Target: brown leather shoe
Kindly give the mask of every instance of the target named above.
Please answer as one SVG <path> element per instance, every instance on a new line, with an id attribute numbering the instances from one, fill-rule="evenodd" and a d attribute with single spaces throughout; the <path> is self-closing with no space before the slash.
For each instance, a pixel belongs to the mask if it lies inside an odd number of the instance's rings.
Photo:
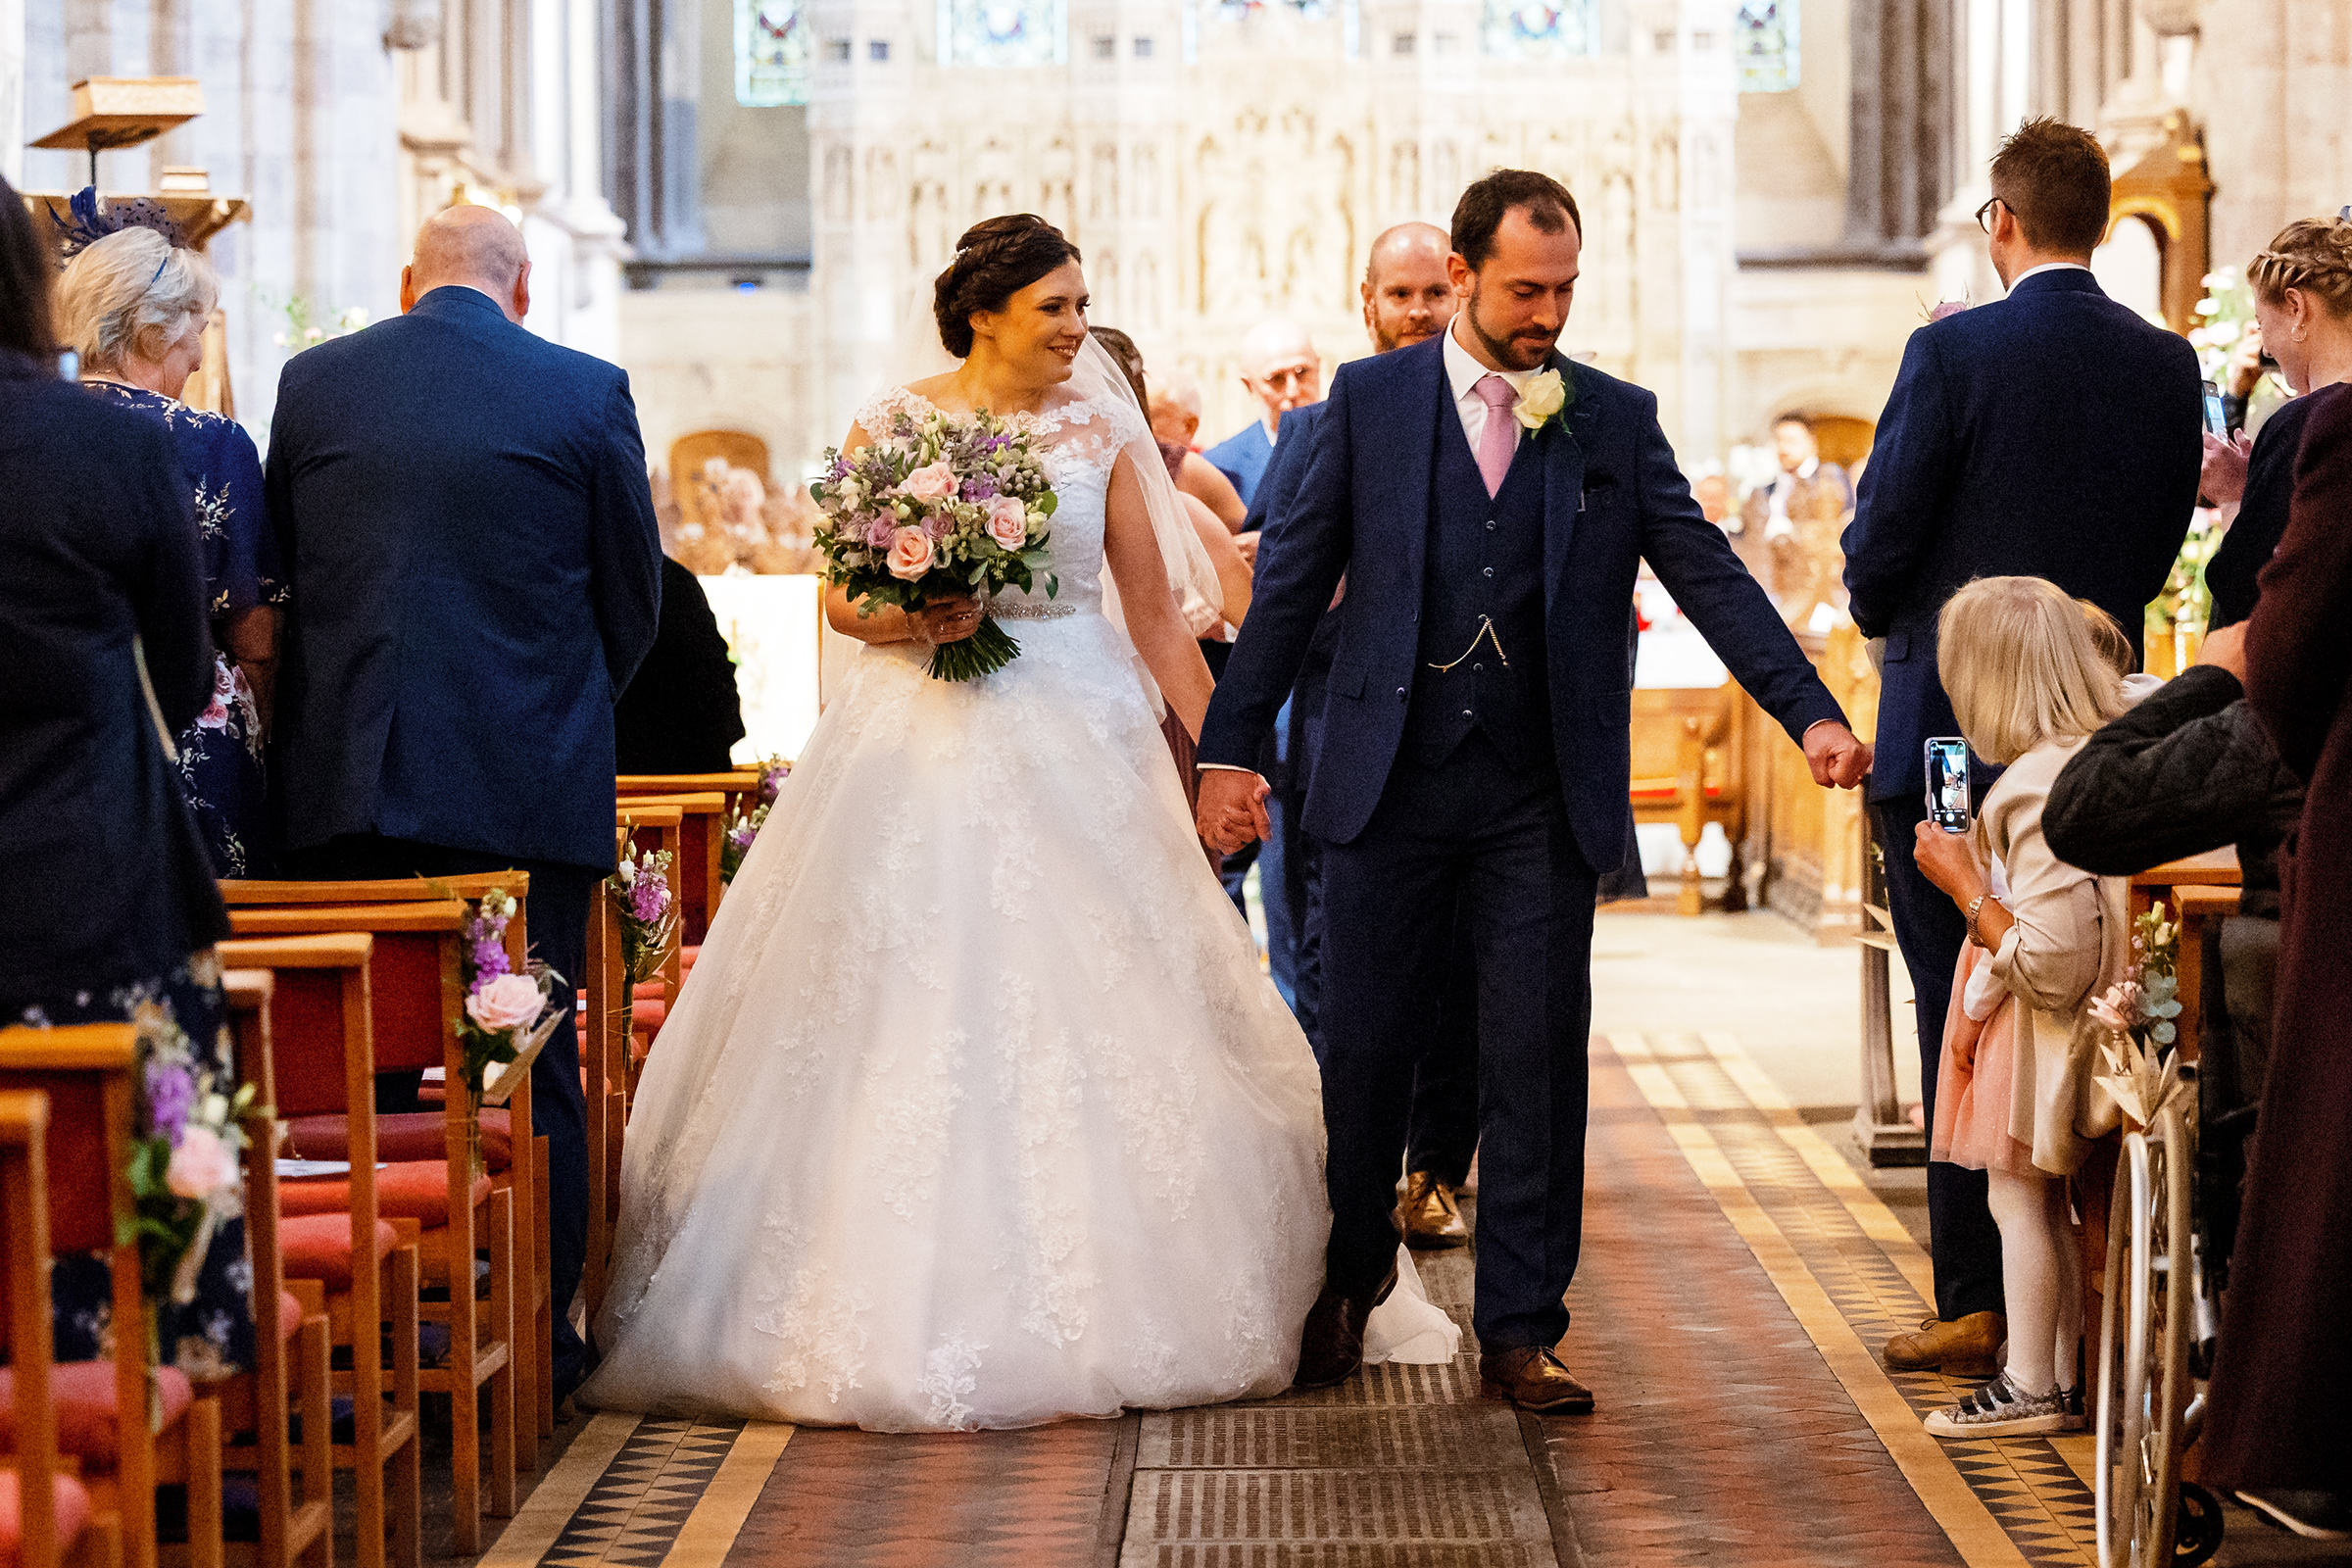
<path id="1" fill-rule="evenodd" d="M 2006 1337 L 2006 1322 L 2003 1313 L 1987 1311 L 1970 1314 L 1951 1322 L 1932 1317 L 1923 1320 L 1920 1331 L 1893 1336 L 1883 1348 L 1883 1361 L 1892 1371 L 1939 1371 L 1953 1377 L 1989 1378 L 1999 1371 L 1998 1352 Z"/>
<path id="2" fill-rule="evenodd" d="M 1311 1308 L 1302 1329 L 1299 1360 L 1293 1387 L 1299 1389 L 1318 1389 L 1343 1383 L 1362 1367 L 1364 1328 L 1372 1309 L 1388 1298 L 1398 1278 L 1393 1265 L 1384 1280 L 1369 1295 L 1346 1296 L 1326 1288 Z"/>
<path id="3" fill-rule="evenodd" d="M 1454 1189 L 1425 1170 L 1408 1173 L 1398 1207 L 1405 1245 L 1415 1250 L 1436 1250 L 1465 1245 L 1469 1235 L 1458 1207 Z"/>
<path id="4" fill-rule="evenodd" d="M 1592 1392 L 1576 1379 L 1548 1347 L 1520 1347 L 1497 1351 L 1481 1351 L 1481 1385 L 1488 1395 L 1506 1398 L 1524 1410 L 1553 1414 L 1590 1413 L 1594 1403 Z"/>

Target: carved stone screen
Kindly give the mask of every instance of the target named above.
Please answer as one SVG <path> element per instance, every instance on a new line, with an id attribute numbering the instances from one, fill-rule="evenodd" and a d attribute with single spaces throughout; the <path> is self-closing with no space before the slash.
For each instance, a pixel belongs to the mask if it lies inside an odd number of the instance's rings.
<path id="1" fill-rule="evenodd" d="M 1734 39 L 1740 91 L 1752 93 L 1787 92 L 1799 84 L 1800 64 L 1798 8 L 1793 0 L 1743 0 L 1735 19 Z"/>
<path id="2" fill-rule="evenodd" d="M 736 86 L 737 102 L 746 107 L 778 107 L 806 105 L 808 98 L 808 21 L 800 0 L 734 0 Z"/>

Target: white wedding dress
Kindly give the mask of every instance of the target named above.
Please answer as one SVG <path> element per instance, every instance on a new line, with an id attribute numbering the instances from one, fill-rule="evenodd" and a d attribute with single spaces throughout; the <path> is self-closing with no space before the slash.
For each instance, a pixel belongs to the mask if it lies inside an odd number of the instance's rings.
<path id="1" fill-rule="evenodd" d="M 910 645 L 866 647 L 819 723 L 732 886 L 647 1066 L 627 1134 L 616 1259 L 596 1333 L 607 1357 L 582 1396 L 591 1405 L 675 1414 L 708 1412 L 891 1431 L 994 1428 L 1273 1395 L 1289 1385 L 1328 1235 L 1315 1062 L 1202 856 L 1133 648 L 1102 609 L 1104 496 L 1116 454 L 1145 428 L 1132 401 L 1095 398 L 1037 418 L 1059 500 L 1051 544 L 1059 596 L 1001 599 L 997 612 L 1022 649 L 1009 667 L 970 683 L 933 680 Z M 1459 1332 L 1408 1280 L 1375 1317 L 1369 1349 L 1403 1359 L 1446 1359 Z M 859 415 L 869 431 L 917 395 L 895 391 Z"/>

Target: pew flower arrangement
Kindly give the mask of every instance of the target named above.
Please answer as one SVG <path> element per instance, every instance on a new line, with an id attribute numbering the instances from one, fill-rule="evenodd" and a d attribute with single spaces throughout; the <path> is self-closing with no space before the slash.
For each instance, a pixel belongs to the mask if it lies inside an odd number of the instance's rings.
<path id="1" fill-rule="evenodd" d="M 138 1248 L 150 1365 L 160 1365 L 163 1310 L 193 1300 L 199 1273 L 219 1226 L 242 1213 L 240 1154 L 246 1144 L 244 1119 L 258 1113 L 251 1084 L 227 1088 L 164 1002 L 142 1002 L 133 1011 L 141 1057 L 128 1175 L 133 1200 L 131 1213 L 120 1224 L 118 1241 Z M 161 1421 L 160 1394 L 151 1386 L 151 1418 Z"/>
<path id="2" fill-rule="evenodd" d="M 2133 960 L 2125 977 L 2088 1004 L 2091 1017 L 2105 1033 L 2100 1045 L 2103 1070 L 2093 1080 L 2114 1100 L 2132 1126 L 2151 1126 L 2167 1102 L 2183 1091 L 2175 1049 L 2181 1006 L 2178 999 L 2177 959 L 2180 928 L 2159 906 L 2134 919 Z"/>
<path id="3" fill-rule="evenodd" d="M 1009 584 L 1027 593 L 1048 562 L 1047 547 L 1056 497 L 1046 479 L 1044 448 L 1028 428 L 983 410 L 964 417 L 934 410 L 920 416 L 901 410 L 868 445 L 851 454 L 828 450 L 823 472 L 808 488 L 823 516 L 813 529 L 813 544 L 826 560 L 826 578 L 845 588 L 862 616 L 888 605 L 913 612 L 936 600 L 963 595 L 990 596 Z M 985 611 L 971 638 L 935 647 L 928 667 L 935 678 L 964 680 L 1001 669 L 1019 655 L 1019 646 Z M 1052 597 L 1058 583 L 1048 574 L 1046 591 Z"/>
<path id="4" fill-rule="evenodd" d="M 484 895 L 465 922 L 462 961 L 466 1000 L 459 1027 L 465 1084 L 469 1095 L 478 1100 L 484 1090 L 490 1065 L 516 1061 L 530 1045 L 544 1040 L 560 1020 L 560 1010 L 552 1005 L 553 991 L 563 978 L 543 961 L 529 960 L 521 972 L 514 971 L 506 944 L 506 932 L 517 908 L 514 899 L 505 891 L 495 889 Z M 479 1160 L 478 1118 L 473 1137 L 477 1165 Z"/>
<path id="5" fill-rule="evenodd" d="M 631 987 L 651 979 L 658 972 L 677 932 L 677 909 L 670 883 L 672 853 L 665 850 L 637 853 L 633 841 L 625 845 L 616 872 L 606 885 L 615 904 L 621 937 L 625 983 Z"/>
<path id="6" fill-rule="evenodd" d="M 720 874 L 722 887 L 731 884 L 780 792 L 781 784 L 791 773 L 791 763 L 780 757 L 769 757 L 760 763 L 760 780 L 758 791 L 758 804 L 748 812 L 739 808 L 727 827 L 720 849 Z"/>

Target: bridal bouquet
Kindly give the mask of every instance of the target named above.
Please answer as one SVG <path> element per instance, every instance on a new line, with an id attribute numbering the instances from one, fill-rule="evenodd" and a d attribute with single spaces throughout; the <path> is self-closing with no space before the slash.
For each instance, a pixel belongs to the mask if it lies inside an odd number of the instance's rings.
<path id="1" fill-rule="evenodd" d="M 861 616 L 886 604 L 913 612 L 936 600 L 962 595 L 988 596 L 1009 584 L 1027 593 L 1047 562 L 1046 546 L 1056 498 L 1046 480 L 1043 450 L 1032 435 L 984 411 L 962 417 L 934 410 L 920 416 L 901 411 L 868 445 L 852 455 L 828 450 L 824 474 L 808 488 L 823 515 L 812 536 L 828 564 L 826 576 L 858 601 Z M 1019 654 L 1018 644 L 985 612 L 973 637 L 936 647 L 928 668 L 937 679 L 964 680 L 1001 669 Z M 1055 594 L 1058 583 L 1048 574 L 1047 593 Z"/>

